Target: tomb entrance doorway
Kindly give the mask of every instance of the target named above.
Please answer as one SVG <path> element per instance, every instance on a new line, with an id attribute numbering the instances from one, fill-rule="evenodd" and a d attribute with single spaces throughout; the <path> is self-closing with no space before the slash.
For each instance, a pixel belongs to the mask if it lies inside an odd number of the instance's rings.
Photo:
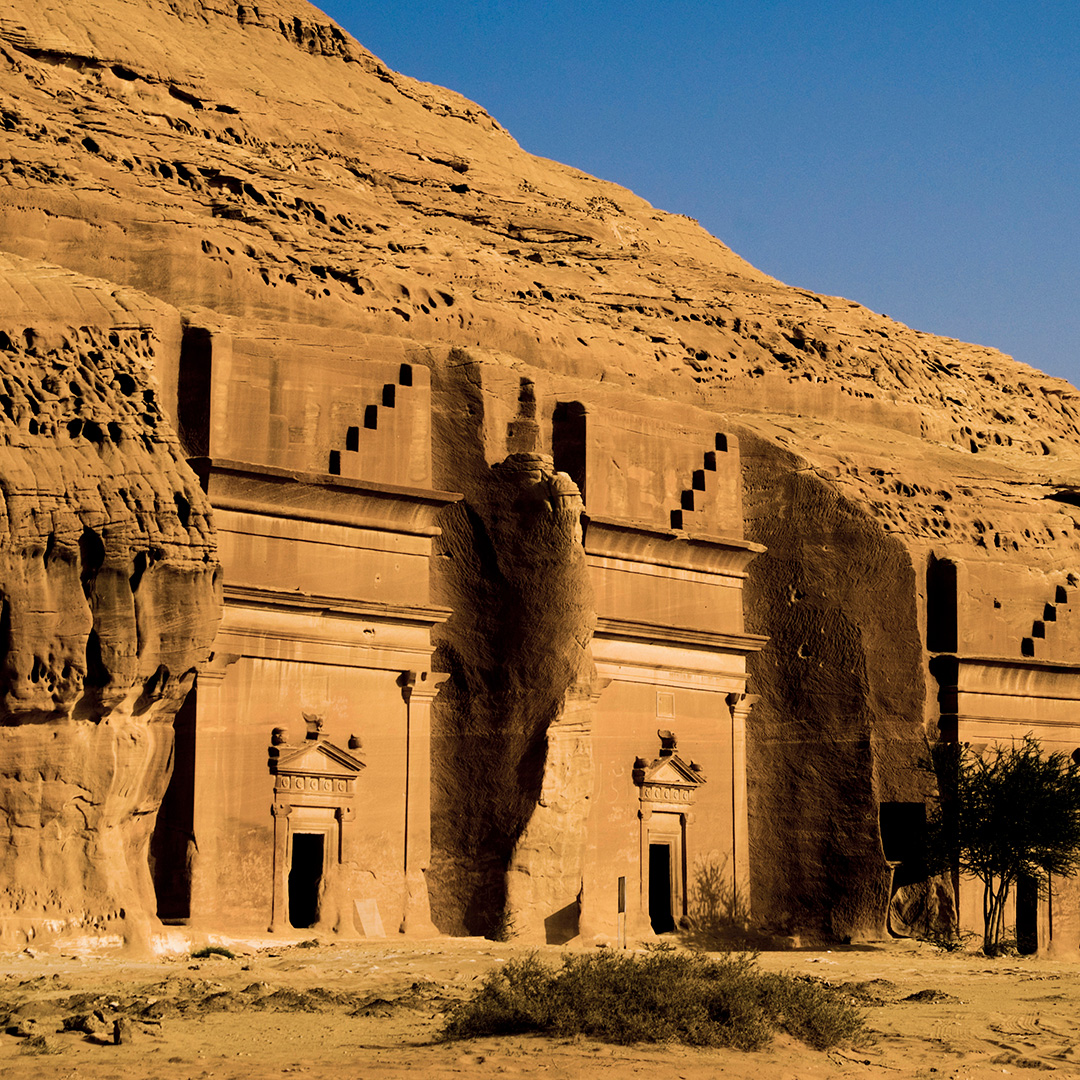
<path id="1" fill-rule="evenodd" d="M 682 897 L 686 894 L 679 849 L 682 845 L 676 843 L 674 838 L 657 839 L 650 829 L 649 856 L 648 916 L 653 930 L 657 935 L 674 931 L 677 917 L 682 915 Z"/>
<path id="2" fill-rule="evenodd" d="M 341 897 L 341 866 L 346 832 L 355 817 L 354 802 L 356 781 L 365 764 L 356 756 L 321 737 L 319 729 L 299 747 L 289 746 L 281 728 L 275 730 L 269 754 L 269 765 L 275 781 L 273 805 L 274 841 L 271 929 L 308 928 L 324 922 L 332 926 L 343 917 Z"/>
<path id="3" fill-rule="evenodd" d="M 319 921 L 320 895 L 324 874 L 325 848 L 325 836 L 321 833 L 293 832 L 288 879 L 288 904 L 290 925 L 296 928 L 307 928 L 313 926 Z"/>
<path id="4" fill-rule="evenodd" d="M 639 819 L 641 823 L 640 866 L 640 893 L 642 914 L 647 918 L 654 933 L 661 934 L 674 931 L 687 912 L 687 833 L 693 819 L 692 807 L 697 789 L 706 780 L 697 764 L 685 762 L 675 754 L 676 740 L 671 732 L 661 731 L 661 755 L 652 761 L 639 757 L 632 773 L 640 791 Z"/>

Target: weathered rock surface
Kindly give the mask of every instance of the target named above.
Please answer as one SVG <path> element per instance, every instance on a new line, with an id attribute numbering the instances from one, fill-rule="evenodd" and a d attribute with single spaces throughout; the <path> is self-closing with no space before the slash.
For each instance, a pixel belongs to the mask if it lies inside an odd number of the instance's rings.
<path id="1" fill-rule="evenodd" d="M 205 499 L 160 408 L 152 372 L 154 352 L 177 319 L 165 306 L 89 279 L 0 254 L 3 301 L 0 330 L 2 543 L 0 547 L 3 658 L 0 723 L 0 940 L 11 944 L 50 930 L 108 931 L 134 937 L 153 908 L 147 852 L 156 810 L 167 784 L 172 738 L 171 720 L 212 640 L 217 620 L 214 548 Z"/>
<path id="2" fill-rule="evenodd" d="M 504 525 L 503 475 L 489 467 L 515 453 L 551 453 L 550 409 L 571 398 L 676 425 L 688 414 L 742 437 L 747 535 L 770 548 L 749 570 L 746 629 L 772 638 L 752 670 L 755 694 L 748 748 L 755 912 L 780 928 L 844 936 L 878 932 L 887 900 L 876 806 L 921 800 L 925 780 L 912 766 L 936 720 L 925 642 L 926 571 L 931 554 L 965 561 L 965 647 L 1019 656 L 1038 616 L 1078 561 L 1079 392 L 989 349 L 922 334 L 851 302 L 789 287 L 757 271 L 686 217 L 660 212 L 624 189 L 524 153 L 489 114 L 456 94 L 397 75 L 302 0 L 244 4 L 229 0 L 8 0 L 0 5 L 0 250 L 29 262 L 4 262 L 34 289 L 75 272 L 112 284 L 71 287 L 91 309 L 64 341 L 27 339 L 41 312 L 6 332 L 5 357 L 33 356 L 35 387 L 66 363 L 45 428 L 31 437 L 28 391 L 10 385 L 6 421 L 20 432 L 4 474 L 61 515 L 56 524 L 30 517 L 3 547 L 13 631 L 2 692 L 13 716 L 73 716 L 90 697 L 135 724 L 135 694 L 166 701 L 209 638 L 211 550 L 198 493 L 183 475 L 159 414 L 135 411 L 121 375 L 143 393 L 146 344 L 115 305 L 137 294 L 146 311 L 178 311 L 185 326 L 230 344 L 214 361 L 232 365 L 228 396 L 204 422 L 185 414 L 180 326 L 157 331 L 162 410 L 180 423 L 187 451 L 323 472 L 327 455 L 318 417 L 293 415 L 286 366 L 305 352 L 430 366 L 436 407 L 436 483 L 468 496 L 447 518 L 446 551 L 457 561 L 442 582 L 456 609 L 441 646 L 453 675 L 436 729 L 436 853 L 444 926 L 487 928 L 469 904 L 501 890 L 514 859 L 574 863 L 574 852 L 554 852 L 534 811 L 554 764 L 549 737 L 588 682 L 588 603 L 553 614 L 576 579 L 567 520 L 535 503 Z M 113 782 L 122 786 L 124 812 L 144 821 L 156 798 L 141 780 L 74 778 L 98 805 Z M 454 772 L 437 750 L 440 734 L 481 738 L 502 711 L 497 739 Z M 26 744 L 12 777 L 42 771 L 44 726 L 6 728 Z M 523 537 L 559 568 L 517 578 L 504 570 L 530 550 Z M 125 523 L 102 555 L 80 537 L 117 513 Z M 457 792 L 490 776 L 463 832 Z M 138 776 L 160 773 L 166 742 L 139 757 Z M 459 434 L 439 460 L 438 411 Z M 571 778 L 588 767 L 569 743 L 562 762 Z M 167 626 L 132 635 L 157 610 L 170 612 Z M 1053 659 L 1069 649 L 1048 635 L 1036 643 Z M 545 658 L 530 655 L 540 628 L 552 635 Z M 12 780 L 30 815 L 46 804 Z M 71 751 L 80 763 L 100 757 L 89 743 Z M 520 407 L 526 383 L 538 404 L 531 417 Z M 489 373 L 467 387 L 461 364 Z M 170 681 L 146 689 L 161 664 Z M 116 680 L 99 690 L 98 664 Z M 59 900 L 27 897 L 40 911 Z M 523 612 L 560 623 L 533 626 Z M 569 805 L 576 779 L 559 784 Z"/>
<path id="3" fill-rule="evenodd" d="M 447 559 L 444 601 L 454 610 L 438 661 L 452 676 L 442 691 L 446 721 L 433 746 L 436 792 L 433 878 L 443 884 L 436 924 L 458 932 L 493 934 L 524 926 L 524 912 L 541 905 L 533 892 L 570 886 L 569 901 L 575 900 L 581 878 L 588 802 L 593 780 L 587 715 L 594 673 L 588 646 L 594 622 L 591 590 L 581 542 L 581 498 L 576 486 L 543 455 L 517 452 L 496 466 L 488 483 L 473 491 L 444 518 L 443 546 Z M 443 439 L 443 450 L 456 456 L 469 453 L 468 440 Z M 546 906 L 558 911 L 566 902 Z"/>

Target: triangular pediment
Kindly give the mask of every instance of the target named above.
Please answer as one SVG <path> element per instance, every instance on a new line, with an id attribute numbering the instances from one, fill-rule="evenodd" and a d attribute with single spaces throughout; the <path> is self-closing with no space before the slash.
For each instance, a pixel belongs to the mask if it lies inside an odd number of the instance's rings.
<path id="1" fill-rule="evenodd" d="M 280 774 L 315 776 L 333 779 L 352 779 L 365 767 L 364 763 L 347 751 L 326 740 L 321 739 L 297 748 L 280 747 L 277 761 L 271 761 L 271 771 Z"/>
<path id="2" fill-rule="evenodd" d="M 643 784 L 689 786 L 696 787 L 705 782 L 704 777 L 699 771 L 693 768 L 676 755 L 659 757 L 644 769 L 639 782 Z"/>

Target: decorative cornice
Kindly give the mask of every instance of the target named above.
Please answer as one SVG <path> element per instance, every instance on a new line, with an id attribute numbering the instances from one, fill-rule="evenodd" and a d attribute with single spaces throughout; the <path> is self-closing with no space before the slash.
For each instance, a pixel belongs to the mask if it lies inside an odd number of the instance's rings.
<path id="1" fill-rule="evenodd" d="M 1012 658 L 1008 657 L 984 655 L 961 655 L 955 656 L 959 665 L 976 664 L 993 667 L 1034 670 L 1044 669 L 1048 671 L 1066 674 L 1073 673 L 1080 674 L 1080 663 L 1068 663 L 1036 658 L 1020 657 Z"/>
<path id="2" fill-rule="evenodd" d="M 300 775 L 322 779 L 350 778 L 365 768 L 366 764 L 353 754 L 326 740 L 318 739 L 296 746 L 285 744 L 270 746 L 268 753 L 268 767 L 272 773 L 282 775 Z"/>
<path id="3" fill-rule="evenodd" d="M 642 803 L 688 806 L 693 803 L 698 787 L 706 782 L 704 776 L 699 767 L 685 762 L 676 754 L 668 753 L 650 762 L 638 757 L 633 769 L 632 778 L 640 790 L 639 797 Z"/>
<path id="4" fill-rule="evenodd" d="M 595 636 L 600 637 L 639 641 L 665 645 L 688 646 L 699 649 L 745 655 L 759 651 L 767 644 L 769 637 L 749 634 L 731 634 L 638 621 L 603 617 L 598 617 Z"/>
<path id="5" fill-rule="evenodd" d="M 461 499 L 463 495 L 433 489 L 405 487 L 354 480 L 337 476 L 221 459 L 196 458 L 189 461 L 209 496 L 214 509 L 401 533 L 409 535 L 432 537 L 441 534 L 434 520 L 440 509 Z"/>
<path id="6" fill-rule="evenodd" d="M 430 626 L 445 623 L 453 613 L 452 609 L 436 606 L 398 605 L 365 600 L 354 600 L 289 591 L 226 584 L 222 590 L 226 601 L 257 607 L 288 610 L 321 616 L 334 615 L 348 618 L 373 619 L 400 624 L 405 623 Z"/>
<path id="7" fill-rule="evenodd" d="M 587 555 L 732 577 L 745 577 L 748 563 L 767 549 L 762 545 L 738 538 L 692 533 L 662 528 L 634 520 L 586 515 L 582 518 L 584 530 L 584 547 Z"/>
<path id="8" fill-rule="evenodd" d="M 1026 730 L 1060 728 L 1074 731 L 1080 728 L 1080 723 L 1076 719 L 1060 720 L 1043 717 L 1018 717 L 1011 714 L 1006 717 L 965 712 L 961 712 L 949 717 L 960 725 L 969 724 L 990 725 L 1008 727 L 1013 737 Z"/>
<path id="9" fill-rule="evenodd" d="M 951 682 L 952 671 L 938 679 L 942 690 L 954 690 L 961 695 L 971 695 L 1080 700 L 1080 665 L 1053 662 L 1028 658 L 972 657 L 958 656 L 956 660 L 955 682 Z"/>

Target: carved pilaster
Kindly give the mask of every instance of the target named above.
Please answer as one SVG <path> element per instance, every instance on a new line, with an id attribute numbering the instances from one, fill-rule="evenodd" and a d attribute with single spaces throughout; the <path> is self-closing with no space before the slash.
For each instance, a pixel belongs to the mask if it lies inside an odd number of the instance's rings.
<path id="1" fill-rule="evenodd" d="M 757 696 L 744 693 L 729 693 L 726 699 L 730 710 L 732 726 L 731 746 L 732 754 L 733 863 L 735 889 L 749 914 L 750 890 L 747 783 L 746 766 L 746 727 L 748 714 L 753 704 L 758 700 Z"/>
<path id="2" fill-rule="evenodd" d="M 289 828 L 287 820 L 292 808 L 290 804 L 275 801 L 272 805 L 273 827 L 273 874 L 271 921 L 269 929 L 272 933 L 287 929 L 287 907 L 286 894 Z"/>
<path id="3" fill-rule="evenodd" d="M 224 724 L 223 685 L 230 667 L 240 659 L 239 654 L 216 651 L 198 667 L 195 683 L 190 693 L 195 696 L 195 751 L 192 819 L 195 853 L 192 863 L 189 920 L 192 926 L 214 924 L 220 921 L 216 868 L 220 865 L 218 850 L 218 830 L 221 826 L 221 792 L 228 789 L 223 772 L 224 762 L 217 750 Z"/>
<path id="4" fill-rule="evenodd" d="M 632 927 L 635 931 L 644 928 L 651 930 L 649 919 L 650 862 L 649 855 L 649 826 L 653 813 L 652 807 L 646 804 L 640 804 L 638 814 L 640 822 L 639 847 L 639 894 L 637 911 L 633 912 Z"/>
<path id="5" fill-rule="evenodd" d="M 448 675 L 422 670 L 403 672 L 400 683 L 406 707 L 407 741 L 407 767 L 405 820 L 404 891 L 400 932 L 411 937 L 429 937 L 439 933 L 430 918 L 430 907 L 425 876 L 430 860 L 431 790 L 431 705 Z"/>

